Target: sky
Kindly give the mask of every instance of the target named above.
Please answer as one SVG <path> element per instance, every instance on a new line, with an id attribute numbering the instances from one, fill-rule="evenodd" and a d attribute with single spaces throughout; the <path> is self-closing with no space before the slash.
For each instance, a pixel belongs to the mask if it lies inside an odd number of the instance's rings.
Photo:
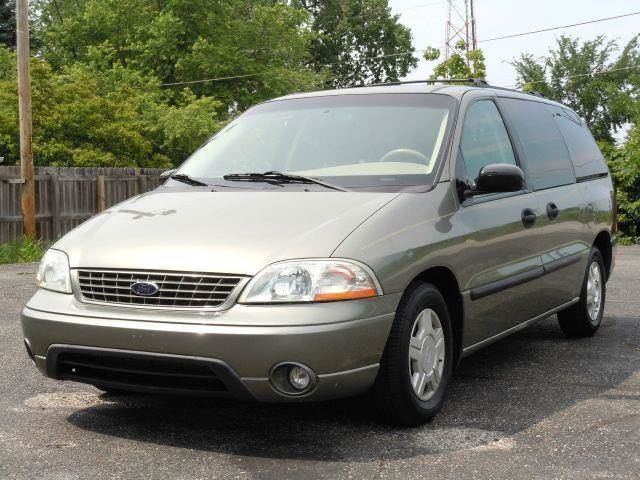
<path id="1" fill-rule="evenodd" d="M 640 0 L 474 0 L 477 36 L 479 40 L 527 31 L 580 22 L 632 12 L 640 11 Z M 515 86 L 516 76 L 514 68 L 508 63 L 525 51 L 539 57 L 545 55 L 561 33 L 585 40 L 594 38 L 600 34 L 617 41 L 620 48 L 636 34 L 640 32 L 640 15 L 630 17 L 515 38 L 478 44 L 485 54 L 487 66 L 487 79 L 491 84 L 499 86 Z M 400 21 L 411 29 L 415 49 L 424 49 L 427 45 L 443 49 L 447 6 L 445 0 L 434 4 L 438 0 L 388 0 L 393 12 L 400 14 Z M 419 64 L 405 79 L 409 80 L 426 78 L 432 73 L 433 63 L 421 60 Z M 411 8 L 423 4 L 433 4 L 423 7 Z M 463 0 L 454 0 L 459 4 L 463 4 Z"/>

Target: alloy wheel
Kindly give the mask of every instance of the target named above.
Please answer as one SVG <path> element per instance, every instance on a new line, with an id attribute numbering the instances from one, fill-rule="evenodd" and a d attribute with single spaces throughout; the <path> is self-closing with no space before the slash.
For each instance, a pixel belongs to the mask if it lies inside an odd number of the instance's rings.
<path id="1" fill-rule="evenodd" d="M 409 374 L 414 392 L 420 400 L 427 401 L 434 395 L 438 388 L 443 374 L 445 354 L 445 344 L 444 331 L 439 318 L 435 311 L 427 308 L 419 313 L 413 325 L 410 341 L 409 352 Z"/>
<path id="2" fill-rule="evenodd" d="M 602 283 L 600 266 L 597 262 L 593 262 L 589 268 L 587 282 L 586 300 L 587 310 L 589 317 L 592 322 L 596 322 L 600 313 L 602 298 Z"/>

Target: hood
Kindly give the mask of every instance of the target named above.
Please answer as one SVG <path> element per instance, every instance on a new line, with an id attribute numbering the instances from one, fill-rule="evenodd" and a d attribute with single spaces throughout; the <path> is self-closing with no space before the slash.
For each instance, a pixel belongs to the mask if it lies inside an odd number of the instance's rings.
<path id="1" fill-rule="evenodd" d="M 196 190 L 179 191 L 160 189 L 131 199 L 96 216 L 69 233 L 56 243 L 55 248 L 65 251 L 69 257 L 71 267 L 182 271 L 254 275 L 266 265 L 281 260 L 299 258 L 328 257 L 347 236 L 366 219 L 399 194 L 392 193 L 348 192 L 279 192 L 267 191 L 215 192 Z"/>

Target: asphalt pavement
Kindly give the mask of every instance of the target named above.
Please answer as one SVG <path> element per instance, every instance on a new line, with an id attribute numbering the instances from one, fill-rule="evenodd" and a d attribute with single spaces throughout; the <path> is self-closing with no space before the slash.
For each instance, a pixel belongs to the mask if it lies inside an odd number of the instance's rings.
<path id="1" fill-rule="evenodd" d="M 640 470 L 640 247 L 619 248 L 616 270 L 610 282 L 603 326 L 594 338 L 574 340 L 563 337 L 554 316 L 465 358 L 451 384 L 449 398 L 441 414 L 426 426 L 414 429 L 393 428 L 379 423 L 366 398 L 317 404 L 289 405 L 243 404 L 230 401 L 106 395 L 91 386 L 49 380 L 39 375 L 24 351 L 18 312 L 35 289 L 34 265 L 0 266 L 0 479 L 147 479 L 288 479 L 334 478 L 355 479 L 395 478 L 401 479 L 542 478 L 592 479 L 597 478 L 638 479 Z"/>

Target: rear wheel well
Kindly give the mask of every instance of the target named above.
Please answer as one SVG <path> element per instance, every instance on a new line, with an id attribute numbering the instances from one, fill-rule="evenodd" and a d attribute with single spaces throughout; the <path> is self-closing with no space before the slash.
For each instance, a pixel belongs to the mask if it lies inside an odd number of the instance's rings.
<path id="1" fill-rule="evenodd" d="M 593 244 L 594 247 L 598 248 L 603 258 L 605 266 L 605 274 L 607 281 L 611 272 L 612 258 L 612 253 L 611 238 L 609 232 L 605 231 L 601 231 L 596 237 Z"/>
<path id="2" fill-rule="evenodd" d="M 456 278 L 452 271 L 445 267 L 432 267 L 422 272 L 412 281 L 407 290 L 417 283 L 428 282 L 435 286 L 440 292 L 444 298 L 450 314 L 454 333 L 454 343 L 455 365 L 461 357 L 462 345 L 463 321 L 463 302 L 458 283 Z"/>

